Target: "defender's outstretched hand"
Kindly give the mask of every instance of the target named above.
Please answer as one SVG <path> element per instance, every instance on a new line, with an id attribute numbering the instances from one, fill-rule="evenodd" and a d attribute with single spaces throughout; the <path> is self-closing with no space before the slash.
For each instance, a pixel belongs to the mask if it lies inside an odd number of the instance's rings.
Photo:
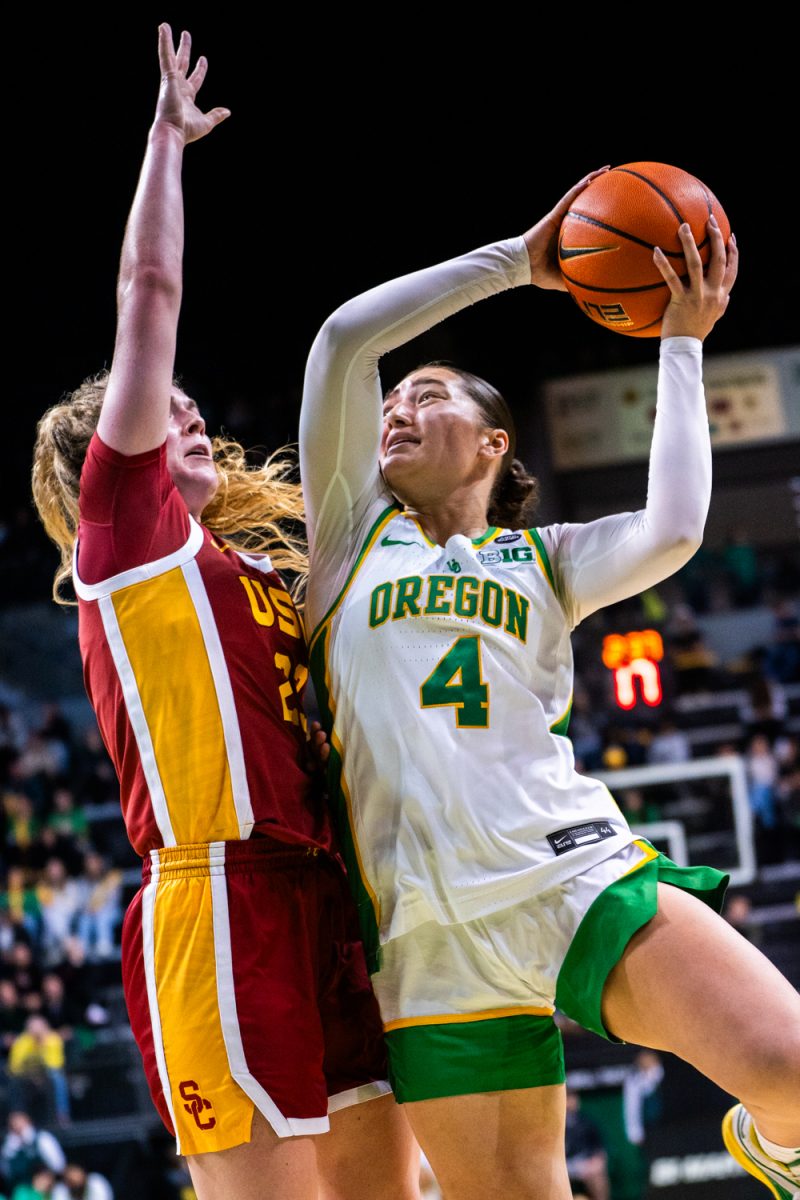
<path id="1" fill-rule="evenodd" d="M 562 277 L 557 257 L 558 236 L 561 224 L 573 201 L 594 179 L 608 171 L 610 166 L 605 166 L 588 174 L 566 193 L 551 211 L 534 226 L 523 235 L 528 249 L 531 266 L 531 283 L 546 289 L 566 291 L 567 289 Z"/>
<path id="2" fill-rule="evenodd" d="M 706 224 L 712 250 L 706 274 L 690 226 L 684 223 L 679 230 L 688 272 L 688 285 L 683 283 L 659 247 L 654 250 L 654 261 L 669 287 L 672 296 L 662 322 L 661 338 L 680 336 L 691 336 L 704 340 L 718 319 L 725 313 L 738 268 L 738 249 L 735 237 L 732 233 L 726 249 L 716 218 L 712 215 Z"/>
<path id="3" fill-rule="evenodd" d="M 193 71 L 189 74 L 191 46 L 191 35 L 183 30 L 176 52 L 171 27 L 166 23 L 159 26 L 159 58 L 162 75 L 161 85 L 156 113 L 156 122 L 171 125 L 180 131 L 185 144 L 200 139 L 231 114 L 227 108 L 218 107 L 204 114 L 197 106 L 195 100 L 207 72 L 207 59 L 203 56 L 199 57 Z"/>

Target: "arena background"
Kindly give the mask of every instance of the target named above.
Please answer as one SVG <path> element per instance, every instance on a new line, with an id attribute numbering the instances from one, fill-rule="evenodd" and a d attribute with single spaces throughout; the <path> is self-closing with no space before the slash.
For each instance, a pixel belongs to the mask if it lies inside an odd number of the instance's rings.
<path id="1" fill-rule="evenodd" d="M 729 313 L 707 341 L 708 356 L 797 345 L 791 193 L 781 144 L 790 81 L 774 31 L 689 30 L 677 13 L 662 38 L 639 37 L 634 58 L 613 44 L 613 30 L 568 14 L 556 27 L 454 12 L 373 12 L 368 20 L 337 10 L 240 15 L 230 6 L 217 18 L 144 6 L 101 22 L 76 9 L 11 17 L 7 30 L 5 157 L 7 172 L 7 444 L 3 455 L 0 560 L 0 699 L 4 704 L 4 856 L 14 865 L 20 824 L 13 796 L 28 795 L 33 824 L 48 825 L 59 785 L 89 817 L 88 831 L 58 844 L 74 880 L 82 880 L 84 849 L 96 846 L 123 875 L 123 897 L 131 895 L 136 864 L 113 817 L 114 790 L 97 751 L 88 745 L 72 614 L 58 613 L 46 602 L 55 556 L 35 527 L 27 479 L 35 421 L 65 391 L 110 362 L 114 331 L 114 281 L 121 239 L 157 91 L 156 25 L 189 23 L 196 49 L 211 60 L 202 103 L 228 105 L 234 115 L 208 141 L 187 150 L 185 288 L 177 367 L 213 432 L 223 425 L 249 446 L 275 447 L 295 438 L 303 362 L 317 328 L 337 303 L 387 278 L 526 229 L 586 170 L 645 158 L 676 164 L 700 176 L 722 201 L 738 238 L 743 262 Z M 799 475 L 796 439 L 717 452 L 708 556 L 697 579 L 659 590 L 660 609 L 622 608 L 580 633 L 576 664 L 586 699 L 584 731 L 598 735 L 600 766 L 637 765 L 666 714 L 691 738 L 691 757 L 702 759 L 728 744 L 747 761 L 762 720 L 779 773 L 778 831 L 756 829 L 757 877 L 742 890 L 744 928 L 799 982 L 795 897 L 800 879 L 797 803 L 798 679 L 786 680 L 776 716 L 753 709 L 766 659 L 747 659 L 754 647 L 773 645 L 777 605 L 797 604 L 798 565 L 792 479 Z M 389 384 L 417 362 L 441 356 L 488 377 L 505 392 L 519 420 L 524 457 L 545 483 L 540 524 L 641 505 L 647 475 L 643 462 L 567 474 L 553 468 L 541 395 L 548 378 L 655 362 L 657 342 L 618 337 L 592 325 L 566 297 L 530 289 L 507 294 L 459 315 L 384 363 Z M 728 1174 L 717 1131 L 726 1097 L 669 1060 L 643 1147 L 632 1151 L 621 1130 L 621 1090 L 636 1050 L 568 1036 L 568 1064 L 609 1145 L 614 1200 L 646 1195 L 675 1200 L 757 1197 L 753 1181 Z M 43 1096 L 42 1122 L 55 1129 L 70 1159 L 103 1171 L 119 1196 L 178 1196 L 184 1182 L 166 1154 L 125 1027 L 114 954 L 90 966 L 96 1002 L 106 1014 L 67 1047 L 71 1121 L 57 1130 Z M 620 719 L 600 656 L 603 636 L 648 624 L 663 632 L 665 708 Z M 679 624 L 682 605 L 706 592 L 699 630 L 716 659 L 688 688 L 676 659 L 691 629 Z M 754 587 L 738 591 L 728 547 L 735 521 L 759 569 Z M 764 43 L 769 84 L 750 85 Z M 680 785 L 677 795 L 644 797 L 656 808 L 687 801 Z M 12 975 L 11 951 L 4 942 L 2 975 Z"/>

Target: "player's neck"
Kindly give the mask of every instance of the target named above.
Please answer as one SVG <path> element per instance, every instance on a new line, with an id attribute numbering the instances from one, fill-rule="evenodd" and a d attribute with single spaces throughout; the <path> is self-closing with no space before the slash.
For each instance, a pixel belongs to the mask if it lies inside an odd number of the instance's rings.
<path id="1" fill-rule="evenodd" d="M 451 537 L 460 534 L 472 538 L 481 536 L 486 530 L 489 524 L 486 507 L 485 498 L 477 495 L 472 491 L 465 494 L 455 494 L 443 502 L 439 501 L 435 504 L 406 505 L 405 511 L 411 517 L 418 521 L 427 538 L 435 544 L 444 546 Z"/>

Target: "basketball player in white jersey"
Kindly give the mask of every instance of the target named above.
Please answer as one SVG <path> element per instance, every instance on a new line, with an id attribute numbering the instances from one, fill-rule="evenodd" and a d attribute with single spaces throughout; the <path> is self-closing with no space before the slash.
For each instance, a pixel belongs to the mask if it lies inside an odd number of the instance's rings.
<path id="1" fill-rule="evenodd" d="M 566 733 L 572 686 L 571 629 L 591 612 L 652 586 L 687 562 L 700 543 L 710 495 L 711 456 L 701 373 L 702 342 L 726 307 L 738 266 L 735 239 L 726 247 L 713 218 L 707 227 L 713 253 L 706 275 L 688 225 L 679 230 L 689 273 L 684 284 L 658 248 L 653 254 L 672 296 L 663 323 L 656 419 L 646 508 L 584 524 L 533 529 L 527 512 L 534 484 L 514 457 L 514 426 L 502 398 L 484 381 L 448 366 L 421 366 L 383 397 L 378 370 L 379 357 L 471 303 L 525 283 L 562 287 L 553 256 L 561 218 L 590 175 L 529 233 L 387 283 L 344 305 L 322 327 L 308 361 L 301 429 L 301 461 L 312 558 L 307 607 L 313 675 L 331 739 L 330 781 L 389 1045 L 393 1084 L 447 1197 L 565 1198 L 563 1057 L 552 1015 L 555 1005 L 597 1033 L 677 1053 L 743 1102 L 727 1118 L 726 1140 L 734 1155 L 781 1200 L 795 1195 L 800 1132 L 800 1000 L 776 969 L 717 915 L 726 878 L 708 868 L 680 869 L 633 835 L 605 786 L 577 774 Z"/>

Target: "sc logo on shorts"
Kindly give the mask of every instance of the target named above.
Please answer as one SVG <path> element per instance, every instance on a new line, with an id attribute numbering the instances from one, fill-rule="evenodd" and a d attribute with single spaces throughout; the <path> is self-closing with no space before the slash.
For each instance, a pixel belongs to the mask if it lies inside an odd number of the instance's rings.
<path id="1" fill-rule="evenodd" d="M 189 1080 L 179 1083 L 180 1095 L 185 1102 L 183 1107 L 193 1118 L 198 1127 L 203 1130 L 209 1130 L 215 1128 L 216 1120 L 213 1116 L 204 1122 L 200 1118 L 200 1114 L 205 1110 L 212 1110 L 212 1104 L 200 1095 L 198 1085 L 193 1081 Z"/>

